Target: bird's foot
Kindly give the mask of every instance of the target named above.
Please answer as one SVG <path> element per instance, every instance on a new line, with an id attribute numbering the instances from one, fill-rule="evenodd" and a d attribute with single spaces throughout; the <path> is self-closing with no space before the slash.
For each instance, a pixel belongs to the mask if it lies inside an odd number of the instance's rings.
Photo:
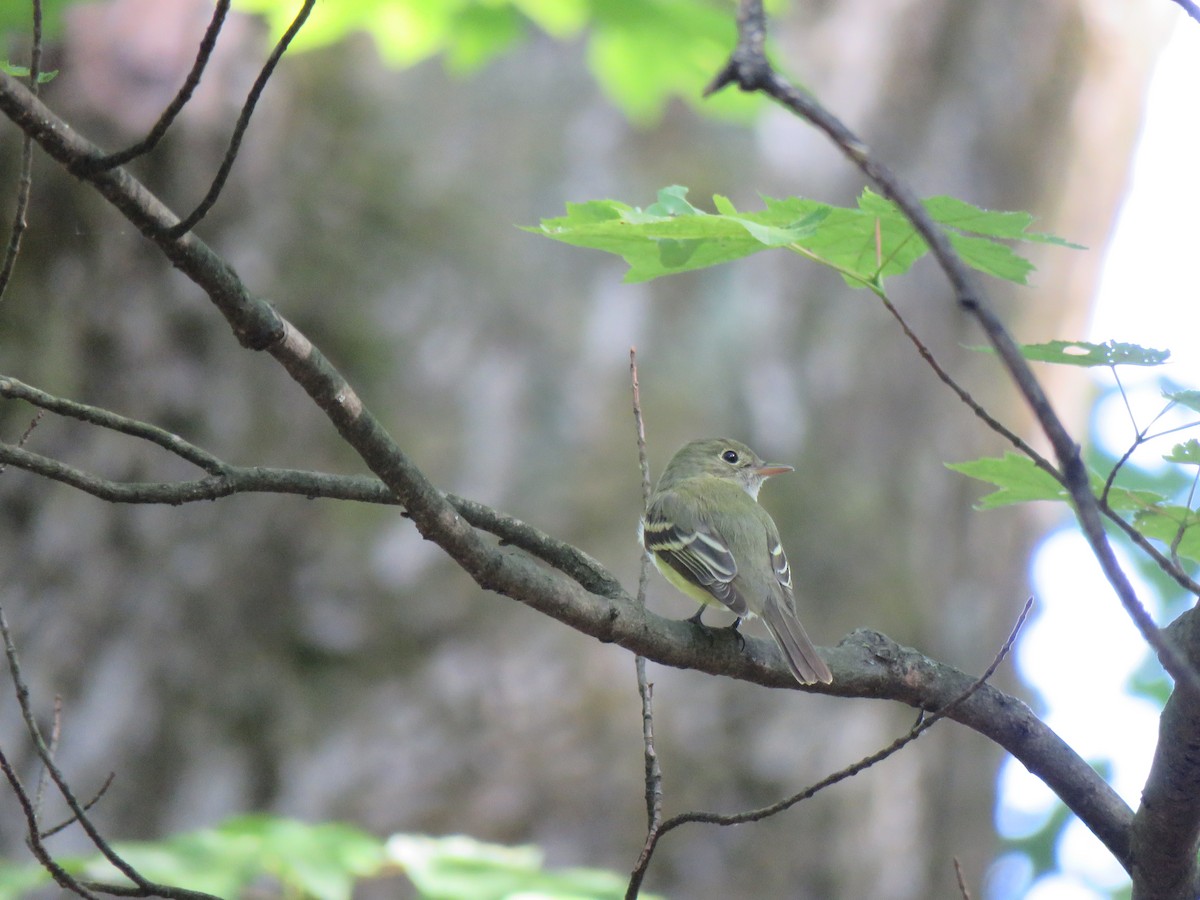
<path id="1" fill-rule="evenodd" d="M 733 634 L 736 638 L 740 649 L 744 649 L 745 641 L 739 629 L 743 618 L 738 616 L 730 626 L 712 627 L 703 622 L 702 617 L 706 607 L 701 606 L 695 614 L 685 620 L 698 627 L 711 637 L 716 634 L 728 632 Z"/>

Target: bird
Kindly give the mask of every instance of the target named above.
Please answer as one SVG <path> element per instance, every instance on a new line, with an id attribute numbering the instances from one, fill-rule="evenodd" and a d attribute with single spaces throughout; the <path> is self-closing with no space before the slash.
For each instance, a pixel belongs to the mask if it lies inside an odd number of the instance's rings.
<path id="1" fill-rule="evenodd" d="M 768 464 L 745 444 L 727 437 L 691 441 L 677 451 L 664 470 L 648 502 L 640 527 L 642 544 L 666 580 L 702 606 L 689 620 L 699 625 L 706 605 L 723 606 L 736 614 L 735 630 L 744 618 L 761 617 L 795 679 L 801 684 L 832 683 L 832 673 L 813 645 L 798 618 L 791 571 L 774 520 L 756 500 L 765 479 L 795 470 L 791 465 Z"/>

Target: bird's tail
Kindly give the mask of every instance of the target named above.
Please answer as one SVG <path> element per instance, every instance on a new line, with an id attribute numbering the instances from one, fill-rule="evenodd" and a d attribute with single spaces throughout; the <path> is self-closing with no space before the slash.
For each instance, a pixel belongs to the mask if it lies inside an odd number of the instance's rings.
<path id="1" fill-rule="evenodd" d="M 762 616 L 763 620 L 780 649 L 789 668 L 801 684 L 810 684 L 818 682 L 831 683 L 833 679 L 830 669 L 818 653 L 795 614 L 781 604 L 777 598 L 771 597 L 767 600 Z"/>

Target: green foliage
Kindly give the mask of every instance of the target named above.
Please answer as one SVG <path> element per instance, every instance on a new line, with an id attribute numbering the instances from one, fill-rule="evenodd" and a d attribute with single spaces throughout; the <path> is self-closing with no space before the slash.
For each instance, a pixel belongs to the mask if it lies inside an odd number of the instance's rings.
<path id="1" fill-rule="evenodd" d="M 396 835 L 388 841 L 388 853 L 403 869 L 424 897 L 434 900 L 500 900 L 519 897 L 541 900 L 601 900 L 624 897 L 627 884 L 625 878 L 606 871 L 591 869 L 545 870 L 542 851 L 535 847 L 508 847 L 486 844 L 462 836 L 438 838 L 415 835 Z M 641 894 L 649 900 L 655 900 L 651 895 Z"/>
<path id="2" fill-rule="evenodd" d="M 1200 391 L 1194 390 L 1180 390 L 1178 391 L 1163 391 L 1163 398 L 1200 413 Z"/>
<path id="3" fill-rule="evenodd" d="M 736 39 L 732 4 L 715 0 L 342 0 L 318 3 L 292 46 L 296 51 L 334 43 L 355 32 L 369 33 L 387 63 L 406 67 L 435 56 L 442 56 L 451 72 L 472 73 L 537 30 L 559 41 L 586 41 L 586 58 L 595 78 L 610 99 L 632 120 L 646 124 L 658 119 L 670 98 L 679 96 L 699 106 L 702 89 L 724 64 Z M 275 35 L 281 34 L 297 14 L 298 0 L 237 0 L 236 7 L 266 16 Z M 758 99 L 730 91 L 704 102 L 703 108 L 712 114 L 745 117 L 762 104 Z"/>
<path id="4" fill-rule="evenodd" d="M 28 78 L 32 72 L 28 66 L 15 65 L 6 60 L 0 62 L 0 70 L 14 77 L 21 78 Z M 47 83 L 57 76 L 58 70 L 47 71 L 39 72 L 38 81 L 39 84 Z"/>
<path id="5" fill-rule="evenodd" d="M 679 98 L 710 115 L 747 121 L 765 102 L 759 97 L 728 90 L 704 100 L 701 92 L 726 61 L 736 41 L 733 5 L 725 0 L 336 0 L 318 2 L 289 48 L 292 53 L 330 45 L 358 32 L 370 36 L 386 63 L 403 68 L 440 56 L 451 73 L 471 74 L 538 32 L 558 41 L 580 41 L 591 72 L 609 99 L 635 123 L 650 124 L 658 120 L 670 99 Z M 300 8 L 300 0 L 235 0 L 235 8 L 266 18 L 273 41 L 288 28 Z M 0 34 L 28 35 L 32 25 L 29 3 L 0 2 Z M 44 0 L 44 34 L 51 40 L 61 32 L 63 10 L 80 0 Z M 780 8 L 782 0 L 767 6 Z"/>
<path id="6" fill-rule="evenodd" d="M 1187 465 L 1200 465 L 1200 442 L 1195 439 L 1191 439 L 1184 443 L 1175 445 L 1170 453 L 1162 457 L 1167 461 Z"/>
<path id="7" fill-rule="evenodd" d="M 1084 367 L 1127 365 L 1149 367 L 1161 365 L 1170 357 L 1170 351 L 1145 348 L 1133 344 L 1111 341 L 1101 344 L 1078 341 L 1067 341 L 1057 340 L 1045 343 L 1021 345 L 1022 355 L 1028 360 Z"/>
<path id="8" fill-rule="evenodd" d="M 1113 467 L 1123 465 L 1123 461 L 1109 464 L 1104 474 L 1089 466 L 1089 479 L 1094 495 L 1105 500 L 1115 512 L 1132 514 L 1130 521 L 1143 536 L 1159 542 L 1183 559 L 1200 563 L 1200 513 L 1159 490 L 1137 489 L 1122 485 L 1113 475 Z M 1069 502 L 1069 495 L 1057 478 L 1036 466 L 1033 461 L 1020 454 L 1010 452 L 1001 458 L 986 458 L 947 465 L 953 470 L 993 485 L 997 490 L 981 499 L 977 508 L 990 509 L 1015 503 L 1046 500 Z M 1073 341 L 1053 341 L 1048 343 L 1021 346 L 1022 354 L 1031 360 L 1085 367 L 1130 365 L 1139 366 L 1159 366 L 1169 358 L 1170 352 L 1110 341 L 1103 344 Z M 1162 459 L 1182 466 L 1200 466 L 1200 440 L 1190 439 L 1176 445 Z M 1168 408 L 1176 405 L 1200 413 L 1200 390 L 1163 391 Z M 1143 433 L 1136 438 L 1135 446 L 1154 438 Z M 1158 436 L 1178 430 L 1172 427 Z"/>
<path id="9" fill-rule="evenodd" d="M 713 197 L 715 215 L 690 204 L 685 186 L 670 186 L 659 191 L 657 202 L 643 209 L 610 199 L 567 204 L 567 215 L 542 221 L 539 227 L 525 229 L 570 244 L 620 255 L 629 266 L 625 281 L 636 282 L 725 263 L 766 249 L 784 248 L 840 272 L 848 285 L 881 292 L 884 278 L 907 272 L 929 249 L 894 203 L 866 189 L 854 209 L 839 207 L 806 198 L 764 199 L 765 209 L 750 212 L 738 211 L 726 196 Z M 983 272 L 1022 284 L 1034 266 L 1000 241 L 1013 239 L 1065 245 L 1062 239 L 1027 231 L 1032 219 L 1024 213 L 987 211 L 951 197 L 935 197 L 923 202 L 929 214 L 944 227 L 966 263 Z"/>
<path id="10" fill-rule="evenodd" d="M 535 847 L 508 847 L 486 844 L 464 836 L 435 838 L 418 835 L 396 835 L 385 842 L 349 826 L 333 823 L 312 825 L 269 815 L 247 815 L 231 819 L 216 828 L 201 830 L 150 843 L 116 843 L 112 848 L 146 878 L 157 883 L 196 890 L 223 897 L 246 896 L 249 888 L 261 893 L 265 882 L 274 882 L 283 896 L 316 900 L 349 900 L 358 881 L 402 871 L 424 897 L 433 900 L 499 900 L 522 897 L 546 900 L 604 900 L 625 895 L 625 877 L 596 869 L 545 870 L 542 852 Z M 0 900 L 15 900 L 37 887 L 51 883 L 50 877 L 37 863 L 0 862 Z M 103 857 L 58 859 L 65 870 L 79 878 L 113 884 L 126 881 Z"/>
<path id="11" fill-rule="evenodd" d="M 234 818 L 213 829 L 204 829 L 152 843 L 116 843 L 112 849 L 149 880 L 226 897 L 240 896 L 247 887 L 267 877 L 276 881 L 289 896 L 330 900 L 349 900 L 355 881 L 376 874 L 386 861 L 381 840 L 342 824 L 310 824 L 264 815 L 250 815 Z M 51 881 L 48 874 L 35 864 L 0 863 L 0 898 L 15 898 L 34 885 Z M 77 877 L 116 884 L 126 883 L 118 871 L 100 856 L 78 859 L 59 859 L 63 868 Z"/>
<path id="12" fill-rule="evenodd" d="M 1041 500 L 1064 501 L 1069 499 L 1068 491 L 1052 475 L 1037 466 L 1026 456 L 1010 451 L 1000 458 L 983 458 L 965 462 L 946 464 L 949 469 L 996 486 L 997 490 L 981 499 L 976 505 L 976 509 L 992 509 L 1011 504 Z"/>
<path id="13" fill-rule="evenodd" d="M 28 36 L 32 30 L 32 3 L 15 0 L 0 3 L 0 34 Z M 43 36 L 51 40 L 61 32 L 63 11 L 78 0 L 42 0 Z"/>
<path id="14" fill-rule="evenodd" d="M 977 509 L 992 509 L 1017 503 L 1044 500 L 1066 502 L 1070 499 L 1066 488 L 1052 475 L 1040 468 L 1026 456 L 1010 451 L 1000 458 L 984 458 L 961 463 L 948 463 L 946 467 L 998 487 L 997 491 L 980 499 Z M 1129 489 L 1115 486 L 1109 489 L 1108 502 L 1115 510 L 1150 515 L 1165 501 L 1163 496 L 1153 491 Z M 1093 490 L 1098 495 L 1104 490 L 1105 478 L 1094 470 L 1089 470 L 1089 477 Z"/>

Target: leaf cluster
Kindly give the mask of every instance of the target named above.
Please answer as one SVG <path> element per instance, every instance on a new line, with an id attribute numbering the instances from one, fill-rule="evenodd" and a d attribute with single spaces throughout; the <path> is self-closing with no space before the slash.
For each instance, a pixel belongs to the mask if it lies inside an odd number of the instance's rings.
<path id="1" fill-rule="evenodd" d="M 659 190 L 657 201 L 644 209 L 611 199 L 567 204 L 566 216 L 546 219 L 528 230 L 574 246 L 601 250 L 621 256 L 629 266 L 625 281 L 638 282 L 725 263 L 771 249 L 786 249 L 838 271 L 849 286 L 882 293 L 885 278 L 906 273 L 930 250 L 907 217 L 889 200 L 867 188 L 853 207 L 841 207 L 807 198 L 763 198 L 764 209 L 740 212 L 726 196 L 714 195 L 715 214 L 696 207 L 687 198 L 688 188 L 676 185 Z M 1023 285 L 1034 266 L 1004 243 L 1013 240 L 1076 246 L 1054 236 L 1029 231 L 1033 217 L 1026 213 L 986 210 L 951 196 L 938 196 L 923 201 L 928 214 L 946 229 L 951 241 L 965 262 L 981 272 Z"/>
<path id="2" fill-rule="evenodd" d="M 618 898 L 625 892 L 625 879 L 611 872 L 589 869 L 548 870 L 538 848 L 498 846 L 459 836 L 437 838 L 420 835 L 396 835 L 384 841 L 358 829 L 339 823 L 310 824 L 268 814 L 236 816 L 217 826 L 173 836 L 162 841 L 114 844 L 112 849 L 149 879 L 221 897 L 242 896 L 271 882 L 286 896 L 319 900 L 349 900 L 358 882 L 402 873 L 424 898 L 493 898 L 525 893 L 558 898 Z M 38 863 L 21 864 L 0 861 L 0 900 L 14 900 L 51 881 L 49 873 Z M 120 874 L 102 856 L 57 858 L 60 865 L 78 878 L 108 884 L 121 883 Z"/>
<path id="3" fill-rule="evenodd" d="M 1111 512 L 1124 515 L 1143 537 L 1168 545 L 1173 555 L 1200 563 L 1200 515 L 1191 504 L 1180 504 L 1175 498 L 1160 491 L 1122 486 L 1118 481 L 1122 467 L 1137 446 L 1199 424 L 1200 415 L 1193 421 L 1155 433 L 1140 428 L 1129 452 L 1105 472 L 1089 465 L 1088 477 L 1094 494 Z M 1069 501 L 1065 486 L 1027 456 L 1011 452 L 1003 456 L 948 464 L 950 469 L 991 484 L 996 490 L 979 501 L 978 509 L 992 509 L 1016 503 L 1039 501 Z M 1056 341 L 1022 346 L 1022 354 L 1030 360 L 1070 366 L 1110 367 L 1115 375 L 1117 366 L 1157 367 L 1167 362 L 1170 352 L 1119 342 L 1100 343 Z M 1200 413 L 1200 390 L 1174 390 L 1162 392 L 1164 405 L 1155 421 L 1174 408 Z M 1180 466 L 1200 466 L 1200 441 L 1193 438 L 1175 444 L 1161 459 Z"/>

